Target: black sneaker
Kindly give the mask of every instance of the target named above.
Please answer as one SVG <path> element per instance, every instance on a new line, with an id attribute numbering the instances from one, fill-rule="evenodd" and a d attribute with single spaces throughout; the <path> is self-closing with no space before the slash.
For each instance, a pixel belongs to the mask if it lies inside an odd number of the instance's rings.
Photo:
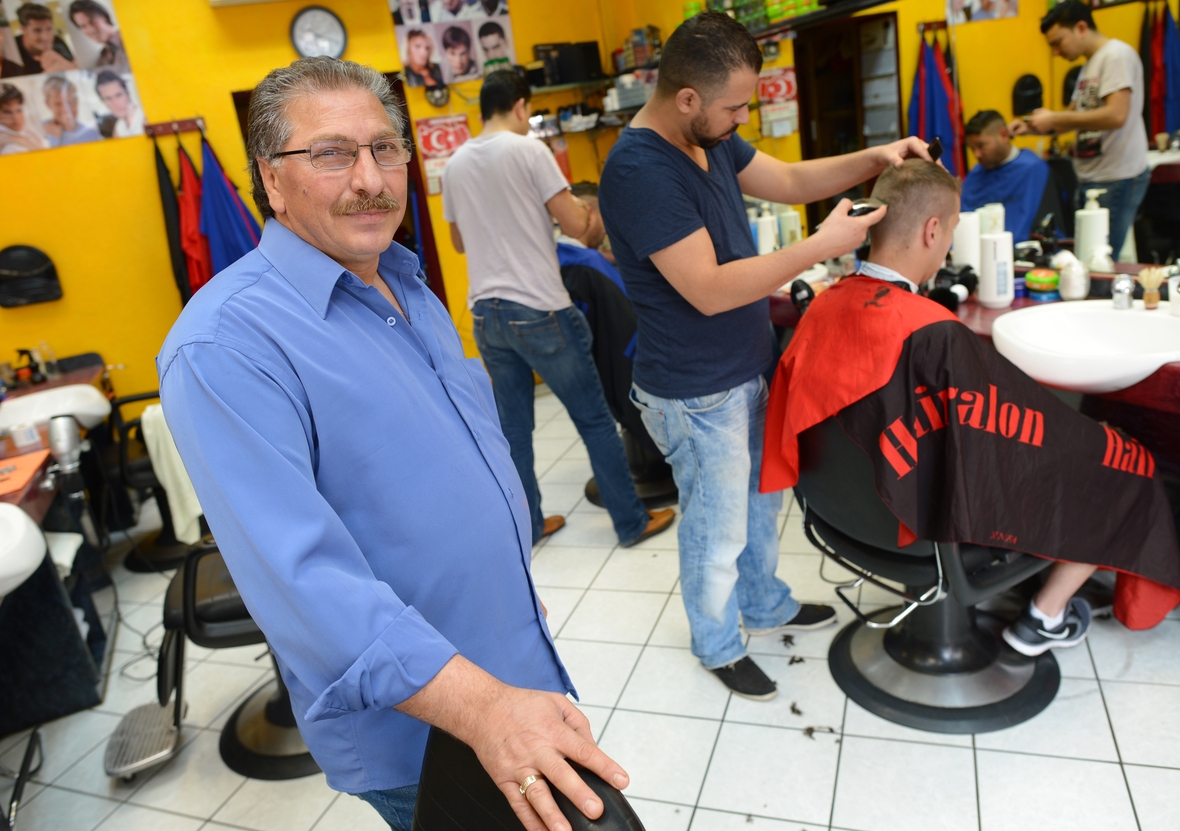
<path id="1" fill-rule="evenodd" d="M 1024 655 L 1031 657 L 1039 656 L 1049 649 L 1071 647 L 1080 643 L 1087 637 L 1091 624 L 1091 608 L 1085 599 L 1075 596 L 1070 601 L 1065 612 L 1063 622 L 1054 629 L 1046 629 L 1044 622 L 1032 616 L 1027 607 L 1017 620 L 1002 631 L 1003 639 L 1014 649 Z"/>
<path id="2" fill-rule="evenodd" d="M 769 700 L 777 696 L 777 686 L 748 655 L 730 664 L 710 670 L 729 689 L 736 694 L 754 700 Z"/>
<path id="3" fill-rule="evenodd" d="M 774 627 L 762 629 L 746 628 L 746 632 L 751 635 L 764 635 L 787 631 L 805 631 L 819 629 L 837 622 L 837 615 L 835 609 L 827 605 L 807 604 L 802 604 L 797 613 L 791 620 Z"/>

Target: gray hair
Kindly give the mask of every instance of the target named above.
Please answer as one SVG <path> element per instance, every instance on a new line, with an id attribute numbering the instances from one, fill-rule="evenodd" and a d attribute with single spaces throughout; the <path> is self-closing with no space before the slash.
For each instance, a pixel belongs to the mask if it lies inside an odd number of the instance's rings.
<path id="1" fill-rule="evenodd" d="M 353 62 L 326 57 L 311 57 L 298 60 L 286 67 L 273 70 L 253 91 L 249 103 L 247 148 L 254 201 L 263 217 L 274 217 L 260 172 L 260 159 L 276 167 L 282 160 L 276 156 L 291 137 L 293 128 L 288 117 L 289 104 L 303 97 L 324 92 L 357 89 L 372 93 L 382 105 L 393 127 L 401 137 L 405 135 L 405 121 L 400 104 L 385 77 L 373 68 Z"/>
<path id="2" fill-rule="evenodd" d="M 46 79 L 42 87 L 42 94 L 48 99 L 50 92 L 56 92 L 65 96 L 68 90 L 76 90 L 75 85 L 62 75 L 53 75 Z"/>

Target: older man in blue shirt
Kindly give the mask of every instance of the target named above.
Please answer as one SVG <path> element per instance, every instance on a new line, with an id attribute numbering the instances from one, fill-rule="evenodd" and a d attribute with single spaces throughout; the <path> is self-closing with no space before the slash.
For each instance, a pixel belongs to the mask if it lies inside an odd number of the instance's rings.
<path id="1" fill-rule="evenodd" d="M 574 690 L 557 654 L 530 576 L 531 528 L 525 496 L 499 425 L 488 377 L 477 360 L 467 360 L 446 310 L 422 282 L 415 254 L 391 241 L 404 212 L 410 151 L 403 119 L 383 75 L 350 62 L 313 57 L 272 72 L 255 91 L 250 108 L 249 151 L 256 203 L 267 221 L 259 247 L 219 274 L 185 309 L 158 357 L 164 412 L 225 560 L 254 619 L 265 633 L 291 695 L 298 727 L 331 786 L 372 803 L 394 829 L 409 828 L 429 723 L 470 744 L 527 828 L 569 829 L 544 779 L 565 792 L 590 816 L 599 816 L 602 805 L 563 759 L 575 758 L 621 788 L 627 775 L 594 745 L 586 719 L 563 695 Z"/>

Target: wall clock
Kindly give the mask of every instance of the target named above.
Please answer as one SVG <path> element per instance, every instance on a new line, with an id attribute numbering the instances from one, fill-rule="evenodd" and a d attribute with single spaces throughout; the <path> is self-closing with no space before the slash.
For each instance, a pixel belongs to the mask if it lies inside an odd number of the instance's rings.
<path id="1" fill-rule="evenodd" d="M 347 44 L 347 34 L 343 23 L 337 15 L 328 9 L 318 6 L 309 6 L 297 12 L 291 24 L 290 37 L 296 52 L 302 57 L 328 56 L 334 58 L 339 58 L 344 54 Z"/>

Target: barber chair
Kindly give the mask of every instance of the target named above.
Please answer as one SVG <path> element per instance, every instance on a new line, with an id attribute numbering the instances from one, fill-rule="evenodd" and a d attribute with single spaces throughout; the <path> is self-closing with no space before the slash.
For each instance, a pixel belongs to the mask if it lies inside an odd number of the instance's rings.
<path id="1" fill-rule="evenodd" d="M 1032 659 L 1016 653 L 998 636 L 1006 622 L 977 607 L 1052 565 L 1047 559 L 1008 550 L 975 545 L 919 540 L 904 548 L 897 547 L 898 520 L 883 503 L 874 486 L 874 469 L 868 456 L 845 433 L 833 417 L 799 435 L 800 477 L 794 493 L 804 513 L 804 530 L 809 540 L 830 559 L 857 575 L 856 580 L 835 589 L 857 618 L 836 636 L 829 650 L 829 667 L 836 682 L 853 701 L 884 719 L 917 729 L 943 733 L 977 733 L 1004 729 L 1034 717 L 1051 703 L 1060 685 L 1060 672 L 1051 651 Z M 847 592 L 868 583 L 897 596 L 902 605 L 867 614 L 855 606 Z M 886 581 L 903 584 L 902 590 Z"/>
<path id="2" fill-rule="evenodd" d="M 639 437 L 624 425 L 620 425 L 620 433 L 625 453 L 637 494 L 648 509 L 654 510 L 678 504 L 678 491 L 673 478 L 671 468 L 655 446 L 646 431 Z M 605 507 L 595 478 L 591 476 L 584 488 L 585 496 L 590 503 L 600 507 Z M 644 429 L 641 423 L 633 429 Z"/>
<path id="3" fill-rule="evenodd" d="M 470 747 L 438 728 L 431 728 L 424 759 L 412 829 L 421 831 L 521 831 L 522 825 L 510 807 L 506 798 L 487 773 Z M 643 825 L 621 792 L 611 786 L 592 772 L 571 761 L 571 765 L 604 804 L 604 813 L 596 820 L 590 820 L 555 788 L 550 788 L 558 805 L 574 831 L 644 831 Z"/>
<path id="4" fill-rule="evenodd" d="M 108 743 L 103 764 L 109 776 L 127 779 L 174 756 L 179 749 L 183 712 L 184 645 L 186 638 L 205 648 L 215 649 L 265 643 L 264 635 L 251 618 L 215 544 L 209 539 L 192 547 L 165 594 L 163 618 L 165 632 L 158 658 L 157 687 L 158 703 L 143 704 L 126 715 Z M 287 689 L 275 665 L 275 679 L 251 695 L 234 712 L 222 731 L 219 747 L 225 765 L 245 777 L 268 780 L 286 780 L 320 772 L 298 732 Z"/>
<path id="5" fill-rule="evenodd" d="M 162 528 L 156 537 L 148 542 L 139 542 L 124 560 L 125 567 L 132 572 L 157 572 L 177 568 L 184 562 L 189 549 L 188 545 L 176 539 L 166 492 L 157 478 L 142 436 L 139 418 L 125 419 L 122 408 L 130 404 L 159 399 L 158 390 L 114 399 L 111 403 L 111 426 L 117 445 L 117 463 L 118 477 L 124 486 L 140 493 L 154 495 L 161 516 Z"/>

